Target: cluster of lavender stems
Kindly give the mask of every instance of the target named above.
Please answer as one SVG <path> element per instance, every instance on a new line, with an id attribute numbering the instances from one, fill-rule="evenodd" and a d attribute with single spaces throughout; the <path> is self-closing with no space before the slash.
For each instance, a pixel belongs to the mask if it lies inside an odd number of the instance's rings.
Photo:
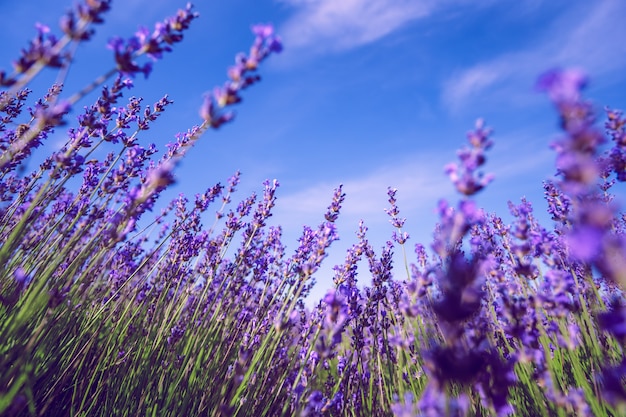
<path id="1" fill-rule="evenodd" d="M 389 187 L 390 240 L 377 251 L 368 240 L 366 222 L 361 222 L 343 263 L 333 268 L 332 288 L 310 308 L 307 299 L 332 244 L 339 236 L 335 224 L 347 195 L 337 186 L 317 227 L 305 227 L 292 254 L 282 242 L 282 228 L 267 224 L 277 200 L 278 181 L 265 181 L 260 192 L 235 201 L 240 173 L 193 196 L 157 204 L 160 194 L 174 182 L 174 168 L 205 132 L 234 120 L 230 107 L 240 102 L 243 90 L 259 82 L 258 68 L 266 58 L 283 48 L 271 25 L 252 26 L 254 41 L 248 53 L 237 54 L 226 83 L 205 95 L 199 111 L 200 123 L 179 134 L 163 151 L 145 142 L 146 132 L 173 102 L 166 96 L 148 107 L 137 97 L 124 98 L 140 73 L 147 79 L 154 64 L 172 50 L 199 16 L 190 5 L 150 29 L 142 28 L 132 37 L 110 39 L 111 66 L 82 90 L 67 95 L 57 83 L 37 99 L 27 85 L 44 69 L 65 75 L 74 57 L 72 44 L 89 41 L 111 6 L 111 1 L 85 0 L 61 18 L 58 37 L 51 28 L 37 25 L 35 38 L 22 50 L 11 71 L 0 71 L 0 416 L 422 416 L 617 416 L 626 414 L 626 298 L 626 220 L 613 193 L 626 179 L 626 119 L 620 111 L 607 108 L 604 126 L 598 124 L 593 106 L 581 96 L 588 78 L 579 70 L 553 70 L 541 76 L 536 87 L 547 93 L 560 118 L 562 137 L 552 145 L 556 153 L 556 176 L 543 184 L 552 225 L 539 224 L 530 201 L 509 202 L 512 223 L 479 208 L 472 197 L 487 188 L 494 176 L 482 173 L 493 131 L 479 119 L 457 161 L 443 168 L 460 195 L 457 202 L 440 201 L 436 206 L 439 217 L 430 246 L 416 244 L 412 256 L 396 196 L 399 191 Z M 28 173 L 26 163 L 33 154 L 47 151 L 46 141 L 53 132 L 65 132 L 65 146 L 49 153 L 38 168 Z M 71 111 L 95 89 L 101 94 L 77 115 Z M 394 270 L 394 253 L 401 250 L 405 264 Z"/>

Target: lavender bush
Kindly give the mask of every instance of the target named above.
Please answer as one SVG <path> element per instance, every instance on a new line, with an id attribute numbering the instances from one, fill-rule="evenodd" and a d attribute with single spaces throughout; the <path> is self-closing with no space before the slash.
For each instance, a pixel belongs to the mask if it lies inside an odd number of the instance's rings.
<path id="1" fill-rule="evenodd" d="M 152 65 L 179 42 L 198 16 L 190 5 L 155 26 L 153 32 L 143 29 L 129 39 L 111 39 L 112 68 L 78 93 L 66 94 L 57 83 L 41 98 L 32 98 L 28 85 L 45 67 L 64 72 L 72 62 L 71 45 L 88 41 L 112 4 L 106 0 L 87 0 L 61 19 L 59 36 L 43 25 L 14 63 L 13 71 L 0 74 L 0 415 L 13 416 L 253 416 L 393 416 L 614 416 L 626 414 L 626 305 L 622 290 L 626 284 L 626 221 L 611 193 L 613 186 L 626 180 L 626 119 L 618 110 L 606 109 L 605 133 L 597 126 L 592 106 L 580 96 L 587 78 L 575 70 L 552 71 L 541 76 L 537 87 L 548 94 L 561 120 L 563 138 L 555 144 L 557 177 L 543 185 L 553 225 L 539 225 L 530 201 L 509 204 L 514 221 L 507 226 L 498 215 L 485 213 L 471 199 L 493 179 L 481 171 L 492 143 L 490 129 L 480 120 L 454 162 L 444 168 L 460 195 L 458 202 L 438 202 L 439 219 L 431 246 L 415 245 L 415 262 L 401 266 L 407 271 L 394 276 L 393 253 L 408 250 L 408 238 L 396 200 L 397 189 L 388 190 L 392 237 L 378 254 L 368 241 L 366 226 L 362 223 L 342 265 L 334 267 L 334 285 L 312 310 L 304 304 L 315 275 L 337 235 L 335 226 L 345 195 L 339 185 L 319 226 L 305 228 L 293 255 L 281 244 L 281 229 L 266 224 L 276 201 L 277 181 L 263 183 L 262 193 L 232 203 L 240 175 L 211 186 L 191 199 L 180 196 L 154 217 L 157 197 L 173 182 L 173 170 L 204 132 L 233 120 L 229 108 L 240 101 L 243 90 L 259 81 L 258 65 L 282 48 L 270 25 L 253 26 L 254 42 L 247 54 L 239 54 L 225 84 L 206 97 L 201 106 L 199 124 L 182 133 L 161 153 L 141 138 L 172 102 L 166 97 L 147 107 L 136 97 L 125 98 L 137 75 L 149 75 Z M 46 151 L 45 140 L 54 132 L 66 132 L 66 145 L 50 154 L 34 172 L 26 172 L 24 163 L 35 152 Z M 77 105 L 97 89 L 101 94 L 76 117 Z M 362 279 L 357 283 L 358 264 L 363 259 L 369 267 Z M 214 225 L 203 225 L 214 212 Z"/>

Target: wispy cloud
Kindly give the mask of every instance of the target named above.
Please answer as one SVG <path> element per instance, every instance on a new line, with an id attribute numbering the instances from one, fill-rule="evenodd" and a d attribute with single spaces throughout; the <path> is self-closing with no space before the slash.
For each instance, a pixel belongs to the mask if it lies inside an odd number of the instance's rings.
<path id="1" fill-rule="evenodd" d="M 500 68 L 501 64 L 496 62 L 485 65 L 477 65 L 456 75 L 445 83 L 443 94 L 443 101 L 450 107 L 456 109 L 463 104 L 472 96 L 480 93 L 505 77 L 508 76 L 507 71 Z"/>
<path id="2" fill-rule="evenodd" d="M 446 161 L 445 155 L 433 155 L 432 158 L 417 157 L 412 160 L 389 166 L 381 166 L 364 176 L 348 179 L 343 185 L 347 198 L 342 211 L 342 216 L 349 217 L 357 220 L 366 219 L 384 218 L 384 209 L 388 206 L 386 193 L 388 187 L 399 188 L 398 198 L 402 209 L 416 211 L 433 208 L 433 202 L 451 192 L 452 189 L 441 168 Z M 286 212 L 280 214 L 281 223 L 289 222 L 305 224 L 304 219 L 320 220 L 331 201 L 333 189 L 339 184 L 319 183 L 313 185 L 306 189 L 279 199 L 278 209 L 283 208 Z"/>
<path id="3" fill-rule="evenodd" d="M 411 21 L 429 16 L 439 3 L 432 0 L 324 0 L 315 1 L 303 0 L 282 0 L 296 9 L 295 13 L 280 30 L 288 47 L 305 47 L 320 50 L 344 50 L 369 43 L 379 39 L 400 28 Z"/>
<path id="4" fill-rule="evenodd" d="M 626 3 L 617 1 L 606 0 L 601 2 L 585 3 L 576 3 L 580 7 L 570 7 L 567 12 L 545 29 L 533 46 L 517 51 L 506 51 L 494 58 L 458 72 L 444 82 L 442 100 L 447 107 L 453 110 L 461 108 L 479 95 L 484 97 L 487 93 L 496 98 L 505 99 L 509 102 L 514 102 L 522 94 L 513 92 L 508 86 L 528 85 L 530 89 L 535 78 L 542 72 L 552 67 L 561 66 L 575 66 L 582 67 L 591 74 L 605 74 L 617 70 L 623 70 L 626 66 L 626 44 L 622 41 L 626 36 L 626 29 L 622 16 L 626 15 Z"/>
<path id="5" fill-rule="evenodd" d="M 384 211 L 388 206 L 386 191 L 388 187 L 398 188 L 398 203 L 402 215 L 408 218 L 411 227 L 421 229 L 424 236 L 430 236 L 436 217 L 434 213 L 437 201 L 442 198 L 454 201 L 458 199 L 458 195 L 443 171 L 443 165 L 455 159 L 454 151 L 444 151 L 407 155 L 405 159 L 395 163 L 377 166 L 365 175 L 349 178 L 342 183 L 347 197 L 340 215 L 341 223 L 352 232 L 361 219 L 378 234 L 379 239 L 387 239 L 392 230 Z M 511 192 L 522 182 L 531 182 L 528 188 L 541 190 L 541 183 L 551 172 L 550 166 L 554 156 L 548 145 L 551 139 L 530 129 L 496 136 L 496 145 L 488 156 L 488 163 L 483 171 L 496 174 L 496 181 L 481 196 L 481 201 L 488 203 L 505 195 L 505 199 L 517 199 L 522 196 Z M 314 226 L 323 220 L 323 215 L 331 201 L 333 191 L 338 183 L 320 182 L 288 195 L 280 194 L 274 214 L 284 228 L 298 233 L 303 225 Z M 489 212 L 494 207 L 485 207 Z M 511 158 L 513 152 L 516 158 Z"/>

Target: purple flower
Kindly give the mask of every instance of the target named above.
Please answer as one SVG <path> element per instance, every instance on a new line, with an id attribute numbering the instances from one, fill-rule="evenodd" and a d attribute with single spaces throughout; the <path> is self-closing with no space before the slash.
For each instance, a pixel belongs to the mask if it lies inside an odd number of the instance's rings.
<path id="1" fill-rule="evenodd" d="M 626 374 L 626 356 L 624 356 L 619 364 L 615 366 L 608 366 L 603 368 L 597 379 L 599 380 L 602 385 L 601 395 L 607 402 L 615 407 L 625 408 L 626 404 L 626 388 L 623 381 L 624 377 Z"/>
<path id="2" fill-rule="evenodd" d="M 601 229 L 588 225 L 581 225 L 567 234 L 566 239 L 568 249 L 571 257 L 575 259 L 587 262 L 595 260 L 600 256 L 602 249 L 602 241 L 604 233 Z"/>
<path id="3" fill-rule="evenodd" d="M 598 316 L 599 323 L 602 329 L 612 334 L 619 340 L 626 341 L 626 305 L 624 300 L 619 297 L 615 297 L 611 302 L 608 308 L 608 311 L 600 313 Z"/>
<path id="4" fill-rule="evenodd" d="M 440 220 L 434 235 L 435 238 L 432 246 L 435 251 L 440 257 L 445 258 L 448 252 L 453 251 L 461 242 L 473 225 L 479 224 L 484 221 L 484 212 L 478 208 L 475 202 L 471 200 L 464 200 L 460 202 L 457 211 L 444 200 L 440 200 L 438 204 L 438 209 Z"/>
<path id="5" fill-rule="evenodd" d="M 578 69 L 553 69 L 540 76 L 536 86 L 538 90 L 547 92 L 550 98 L 556 103 L 565 103 L 578 101 L 580 97 L 580 90 L 586 86 L 588 80 L 586 74 L 582 71 Z"/>
<path id="6" fill-rule="evenodd" d="M 323 300 L 326 305 L 326 313 L 325 320 L 328 325 L 342 325 L 346 321 L 347 317 L 347 306 L 345 302 L 346 301 L 342 294 L 333 289 L 330 289 L 325 296 Z"/>
<path id="7" fill-rule="evenodd" d="M 608 151 L 608 166 L 615 174 L 618 181 L 622 182 L 626 181 L 626 120 L 623 116 L 621 111 L 607 109 L 606 109 L 608 121 L 604 124 L 608 133 L 614 142 L 613 148 Z"/>
<path id="8" fill-rule="evenodd" d="M 590 105 L 582 101 L 579 93 L 587 80 L 579 70 L 551 71 L 540 79 L 539 86 L 548 92 L 560 112 L 563 128 L 567 134 L 566 138 L 558 142 L 554 146 L 558 153 L 557 166 L 562 179 L 558 185 L 577 204 L 566 220 L 572 226 L 565 235 L 565 240 L 568 244 L 571 258 L 576 261 L 582 261 L 599 269 L 607 279 L 616 282 L 626 282 L 626 242 L 621 235 L 612 233 L 616 208 L 609 203 L 610 199 L 600 194 L 601 187 L 598 183 L 601 177 L 607 178 L 607 165 L 606 158 L 599 158 L 598 148 L 605 140 L 602 134 L 595 129 L 593 112 Z M 620 129 L 617 115 L 611 114 L 609 128 Z"/>
<path id="9" fill-rule="evenodd" d="M 282 48 L 279 38 L 273 35 L 273 27 L 269 25 L 254 25 L 252 30 L 256 37 L 248 55 L 242 53 L 236 54 L 235 65 L 228 69 L 228 76 L 230 80 L 221 87 L 216 87 L 211 95 L 205 94 L 203 103 L 199 112 L 206 125 L 217 128 L 234 118 L 234 113 L 220 111 L 224 108 L 241 102 L 240 91 L 259 81 L 260 77 L 253 73 L 261 62 L 271 54 L 280 52 Z"/>
<path id="10" fill-rule="evenodd" d="M 305 407 L 301 412 L 300 416 L 304 417 L 313 416 L 319 415 L 321 408 L 325 403 L 324 396 L 320 391 L 317 390 L 310 393 L 307 399 Z"/>
<path id="11" fill-rule="evenodd" d="M 270 24 L 264 25 L 266 24 L 258 24 L 252 26 L 252 32 L 258 37 L 262 39 L 264 39 L 268 38 L 273 35 L 274 31 L 274 27 Z"/>
<path id="12" fill-rule="evenodd" d="M 484 152 L 490 148 L 493 143 L 489 138 L 492 130 L 484 127 L 484 121 L 480 119 L 476 121 L 476 129 L 467 134 L 471 147 L 462 149 L 457 152 L 461 163 L 460 165 L 453 163 L 447 164 L 444 170 L 459 192 L 464 195 L 469 196 L 476 194 L 492 181 L 494 177 L 492 174 L 485 175 L 476 172 L 478 168 L 484 164 L 486 160 Z"/>
<path id="13" fill-rule="evenodd" d="M 135 54 L 138 52 L 140 45 L 133 37 L 126 42 L 121 37 L 115 37 L 108 41 L 107 47 L 114 52 L 115 59 L 119 72 L 125 75 L 132 76 L 140 72 L 144 74 L 146 79 L 152 70 L 152 66 L 149 62 L 141 66 L 134 61 Z"/>
<path id="14" fill-rule="evenodd" d="M 264 59 L 269 53 L 278 53 L 282 51 L 282 43 L 279 37 L 274 35 L 274 29 L 272 25 L 265 25 L 260 24 L 252 26 L 252 32 L 256 35 L 255 42 L 250 51 L 250 57 L 246 64 L 249 69 L 254 69 L 258 63 Z"/>
<path id="15" fill-rule="evenodd" d="M 73 10 L 69 12 L 61 18 L 59 24 L 64 33 L 73 40 L 84 41 L 88 40 L 92 37 L 94 30 L 88 27 L 88 23 L 104 23 L 102 15 L 110 9 L 110 0 L 88 0 L 76 7 L 76 11 L 79 17 L 79 21 L 76 20 L 76 14 Z"/>
<path id="16" fill-rule="evenodd" d="M 418 409 L 417 404 L 415 404 L 413 395 L 410 391 L 404 394 L 404 398 L 402 402 L 397 399 L 390 407 L 394 417 L 415 417 L 418 413 Z"/>
<path id="17" fill-rule="evenodd" d="M 590 186 L 594 185 L 599 175 L 599 168 L 596 159 L 590 155 L 582 153 L 572 153 L 562 153 L 557 158 L 556 165 L 558 173 L 563 176 L 563 181 L 562 186 L 564 190 L 572 194 L 581 194 Z"/>
<path id="18" fill-rule="evenodd" d="M 391 217 L 390 221 L 392 225 L 396 229 L 393 233 L 392 237 L 395 242 L 402 245 L 409 239 L 409 234 L 401 230 L 406 220 L 407 219 L 399 217 L 399 210 L 397 206 L 397 201 L 395 196 L 397 192 L 397 189 L 392 189 L 390 186 L 387 193 L 389 197 L 388 201 L 389 201 L 391 207 L 389 209 L 385 209 L 385 212 Z"/>
<path id="19" fill-rule="evenodd" d="M 37 36 L 30 42 L 28 47 L 22 50 L 21 56 L 13 63 L 14 69 L 14 74 L 8 77 L 5 71 L 0 71 L 0 86 L 12 87 L 16 91 L 25 85 L 45 66 L 55 68 L 59 68 L 69 65 L 71 58 L 71 54 L 64 53 L 63 49 L 67 42 L 59 41 L 55 35 L 50 32 L 50 28 L 37 22 L 36 26 Z M 76 11 L 71 11 L 65 16 L 61 18 L 60 25 L 66 36 L 75 41 L 84 41 L 89 39 L 93 33 L 93 29 L 88 28 L 90 23 L 103 23 L 101 15 L 109 9 L 110 0 L 86 0 L 84 4 L 80 4 L 76 7 Z M 7 104 L 3 98 L 0 102 L 0 111 Z M 80 22 L 75 21 L 75 12 L 80 16 Z M 41 67 L 34 67 L 38 63 Z"/>
<path id="20" fill-rule="evenodd" d="M 36 108 L 35 116 L 40 122 L 44 126 L 51 127 L 64 125 L 63 116 L 67 114 L 71 109 L 71 103 L 66 100 L 61 100 L 55 103 L 51 106 L 44 108 Z"/>
<path id="21" fill-rule="evenodd" d="M 56 47 L 58 40 L 55 35 L 51 33 L 50 28 L 44 24 L 36 23 L 37 37 L 30 42 L 28 50 L 22 50 L 22 55 L 14 64 L 14 69 L 16 73 L 25 73 L 34 65 L 39 62 L 47 66 L 55 68 L 61 68 L 64 64 L 64 58 Z"/>
<path id="22" fill-rule="evenodd" d="M 103 23 L 101 15 L 110 9 L 111 0 L 85 0 L 85 3 L 77 5 L 77 10 L 80 18 L 86 21 L 96 23 Z"/>
<path id="23" fill-rule="evenodd" d="M 28 274 L 25 271 L 22 267 L 19 267 L 15 270 L 14 274 L 14 278 L 20 289 L 26 288 L 30 283 L 32 281 L 32 277 Z"/>
<path id="24" fill-rule="evenodd" d="M 427 417 L 462 417 L 467 416 L 470 406 L 470 400 L 466 394 L 462 393 L 456 398 L 452 398 L 444 393 L 436 384 L 429 382 L 426 386 L 418 402 L 419 412 L 414 416 Z"/>
<path id="25" fill-rule="evenodd" d="M 566 224 L 570 215 L 571 207 L 571 199 L 551 181 L 545 181 L 543 185 L 545 191 L 544 195 L 548 205 L 548 213 L 552 215 L 552 220 L 556 221 L 562 224 Z"/>
<path id="26" fill-rule="evenodd" d="M 341 205 L 345 199 L 346 194 L 341 191 L 343 186 L 341 183 L 335 190 L 333 195 L 333 199 L 331 204 L 328 208 L 327 212 L 325 215 L 325 219 L 330 222 L 335 222 L 339 216 L 339 212 L 341 208 Z"/>
<path id="27" fill-rule="evenodd" d="M 115 37 L 110 40 L 107 46 L 114 52 L 117 69 L 122 73 L 131 76 L 141 72 L 147 78 L 152 69 L 152 65 L 148 62 L 141 66 L 133 60 L 146 53 L 151 59 L 156 61 L 162 57 L 162 53 L 172 51 L 170 45 L 182 41 L 183 37 L 183 32 L 189 28 L 191 21 L 198 17 L 200 14 L 191 11 L 192 5 L 188 3 L 185 9 L 180 9 L 175 16 L 167 18 L 164 22 L 156 24 L 153 33 L 146 28 L 140 28 L 134 36 L 125 41 L 119 37 Z"/>
<path id="28" fill-rule="evenodd" d="M 64 124 L 63 117 L 70 109 L 69 101 L 57 99 L 62 89 L 61 85 L 53 84 L 43 98 L 39 99 L 33 108 L 28 109 L 31 116 L 35 122 L 29 125 L 25 124 L 20 125 L 15 131 L 8 131 L 8 138 L 9 146 L 5 148 L 0 156 L 0 170 L 6 172 L 10 171 L 19 166 L 21 162 L 31 155 L 32 150 L 39 147 L 52 131 L 55 126 Z M 47 162 L 51 162 L 50 158 Z"/>
<path id="29" fill-rule="evenodd" d="M 464 321 L 476 313 L 480 307 L 483 294 L 482 285 L 483 280 L 482 273 L 482 263 L 476 259 L 467 260 L 461 252 L 454 252 L 447 258 L 446 270 L 442 274 L 439 284 L 442 295 L 440 299 L 433 304 L 433 309 L 439 318 L 451 323 L 454 322 Z"/>

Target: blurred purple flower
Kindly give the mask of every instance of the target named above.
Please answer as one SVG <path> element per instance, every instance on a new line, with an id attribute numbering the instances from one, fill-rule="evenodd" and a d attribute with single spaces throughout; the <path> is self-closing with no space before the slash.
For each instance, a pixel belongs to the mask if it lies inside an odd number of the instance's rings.
<path id="1" fill-rule="evenodd" d="M 310 417 L 320 415 L 321 409 L 325 402 L 323 393 L 317 390 L 310 393 L 306 401 L 305 406 L 300 415 L 300 416 L 305 417 Z"/>
<path id="2" fill-rule="evenodd" d="M 614 366 L 607 366 L 603 368 L 597 378 L 601 384 L 602 388 L 601 393 L 603 399 L 613 406 L 618 407 L 622 410 L 626 409 L 626 386 L 624 383 L 624 377 L 626 374 L 626 356 L 623 357 L 620 363 Z"/>
<path id="3" fill-rule="evenodd" d="M 471 200 L 460 200 L 457 211 L 444 200 L 440 200 L 437 209 L 440 217 L 440 221 L 434 234 L 434 241 L 432 246 L 435 251 L 441 258 L 445 258 L 449 252 L 453 251 L 457 247 L 473 225 L 477 225 L 483 222 L 485 217 L 483 210 L 479 209 L 475 202 Z"/>
<path id="4" fill-rule="evenodd" d="M 22 50 L 22 54 L 18 60 L 13 64 L 15 72 L 19 74 L 27 72 L 31 67 L 40 62 L 47 66 L 54 68 L 61 68 L 65 63 L 64 56 L 61 55 L 59 50 L 55 47 L 58 41 L 55 35 L 51 33 L 50 28 L 44 24 L 36 23 L 37 37 L 31 41 L 27 50 Z"/>
<path id="5" fill-rule="evenodd" d="M 614 143 L 613 148 L 608 151 L 608 164 L 610 169 L 615 173 L 617 181 L 623 182 L 626 181 L 626 118 L 624 118 L 622 112 L 617 110 L 613 110 L 606 108 L 607 118 L 605 125 L 607 132 L 611 137 Z"/>
<path id="6" fill-rule="evenodd" d="M 439 287 L 442 294 L 440 298 L 433 302 L 433 308 L 439 319 L 452 323 L 466 320 L 477 312 L 480 307 L 483 294 L 482 286 L 484 278 L 482 276 L 482 262 L 475 259 L 467 260 L 461 252 L 455 252 L 450 254 L 446 262 L 446 269 L 442 274 L 439 281 Z"/>
<path id="7" fill-rule="evenodd" d="M 455 398 L 445 394 L 435 383 L 429 382 L 426 386 L 418 402 L 419 413 L 413 416 L 426 417 L 467 417 L 471 403 L 466 393 L 461 393 Z"/>
<path id="8" fill-rule="evenodd" d="M 601 328 L 610 333 L 619 340 L 626 343 L 626 301 L 621 297 L 615 297 L 610 303 L 607 311 L 598 314 L 598 320 Z"/>
<path id="9" fill-rule="evenodd" d="M 493 174 L 484 175 L 475 171 L 486 162 L 484 152 L 490 148 L 493 143 L 489 138 L 490 134 L 492 133 L 491 129 L 484 127 L 484 121 L 478 118 L 474 131 L 469 132 L 467 136 L 472 148 L 463 148 L 457 152 L 460 160 L 460 165 L 452 163 L 446 165 L 444 170 L 459 192 L 466 196 L 474 195 L 490 183 L 494 178 Z"/>
<path id="10" fill-rule="evenodd" d="M 134 59 L 139 49 L 140 44 L 134 37 L 125 42 L 121 37 L 114 37 L 107 42 L 107 47 L 113 51 L 118 70 L 122 74 L 129 76 L 133 76 L 138 73 L 143 73 L 145 78 L 147 78 L 152 70 L 152 63 L 147 63 L 141 66 L 134 61 Z"/>
<path id="11" fill-rule="evenodd" d="M 74 40 L 85 41 L 90 39 L 94 33 L 94 30 L 88 27 L 88 23 L 104 23 L 102 15 L 110 9 L 111 0 L 86 0 L 85 2 L 76 6 L 76 12 L 80 20 L 76 21 L 76 15 L 74 11 L 70 11 L 60 19 L 59 25 L 65 34 Z"/>
<path id="12" fill-rule="evenodd" d="M 414 417 L 418 415 L 419 410 L 416 403 L 414 402 L 414 398 L 411 392 L 405 393 L 402 401 L 397 399 L 392 403 L 390 407 L 394 417 Z"/>
<path id="13" fill-rule="evenodd" d="M 32 280 L 32 277 L 20 266 L 15 270 L 14 274 L 14 278 L 20 289 L 24 289 L 25 288 L 29 285 Z"/>
<path id="14" fill-rule="evenodd" d="M 590 262 L 595 260 L 600 256 L 602 249 L 602 241 L 604 233 L 601 229 L 588 225 L 581 225 L 566 235 L 566 241 L 570 256 L 575 259 L 585 262 Z"/>
<path id="15" fill-rule="evenodd" d="M 588 80 L 586 74 L 582 71 L 578 69 L 553 69 L 546 72 L 539 77 L 536 86 L 539 91 L 546 91 L 551 99 L 557 103 L 578 101 L 580 97 L 580 90 L 586 86 Z"/>

